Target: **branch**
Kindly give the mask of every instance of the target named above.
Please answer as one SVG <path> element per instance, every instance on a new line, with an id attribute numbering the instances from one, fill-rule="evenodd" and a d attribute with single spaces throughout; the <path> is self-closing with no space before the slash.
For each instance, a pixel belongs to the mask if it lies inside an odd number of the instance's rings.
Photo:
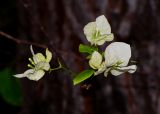
<path id="1" fill-rule="evenodd" d="M 37 43 L 24 40 L 21 40 L 10 35 L 4 32 L 0 31 L 0 35 L 5 37 L 6 38 L 11 40 L 17 43 L 18 44 L 24 44 L 36 46 L 36 47 L 47 48 L 47 46 L 46 45 Z M 1 38 L 1 37 L 0 36 L 0 38 Z"/>
<path id="2" fill-rule="evenodd" d="M 42 48 L 46 49 L 47 47 L 47 45 L 45 45 L 37 43 L 24 40 L 21 40 L 10 35 L 4 32 L 0 31 L 0 35 L 5 37 L 6 38 L 11 40 L 17 43 L 18 44 L 24 44 L 31 45 Z M 68 53 L 67 52 L 62 50 L 58 50 L 57 54 L 58 53 L 61 55 L 65 55 L 63 54 L 67 55 L 68 55 L 68 54 L 73 56 L 80 61 L 84 61 L 84 59 L 83 59 L 72 52 Z"/>

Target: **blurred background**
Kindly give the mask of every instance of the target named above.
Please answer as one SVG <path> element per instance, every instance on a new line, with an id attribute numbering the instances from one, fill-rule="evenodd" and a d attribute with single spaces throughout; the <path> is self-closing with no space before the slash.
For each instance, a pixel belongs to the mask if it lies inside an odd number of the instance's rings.
<path id="1" fill-rule="evenodd" d="M 0 7 L 0 114 L 81 114 L 160 114 L 160 59 L 160 54 L 160 0 L 1 0 Z M 88 22 L 93 21 L 100 15 L 105 15 L 110 23 L 115 37 L 114 41 L 122 41 L 130 44 L 132 49 L 132 59 L 137 61 L 138 68 L 135 74 L 126 74 L 116 77 L 109 75 L 106 79 L 103 75 L 91 78 L 77 86 L 72 86 L 72 78 L 68 72 L 61 70 L 46 74 L 42 79 L 37 82 L 31 81 L 25 78 L 21 79 L 16 79 L 11 75 L 24 72 L 27 68 L 28 59 L 31 55 L 28 44 L 24 43 L 24 41 L 37 43 L 41 45 L 47 45 L 53 54 L 53 59 L 52 63 L 53 67 L 56 67 L 56 60 L 59 56 L 62 59 L 64 64 L 77 73 L 87 68 L 87 61 L 85 60 L 83 55 L 78 52 L 78 47 L 80 43 L 88 44 L 83 33 L 83 28 Z M 40 46 L 32 46 L 36 52 L 43 52 L 46 50 Z M 11 40 L 12 36 L 18 40 Z M 101 49 L 103 50 L 109 44 L 107 44 Z M 8 36 L 2 32 L 4 32 L 11 36 Z"/>

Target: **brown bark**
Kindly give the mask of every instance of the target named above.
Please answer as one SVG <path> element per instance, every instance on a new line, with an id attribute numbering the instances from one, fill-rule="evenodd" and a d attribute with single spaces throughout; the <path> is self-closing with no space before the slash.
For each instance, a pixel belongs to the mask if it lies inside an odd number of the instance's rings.
<path id="1" fill-rule="evenodd" d="M 160 42 L 159 38 L 160 34 L 160 9 L 158 0 L 18 0 L 17 3 L 19 19 L 19 37 L 38 43 L 48 45 L 56 57 L 55 51 L 64 50 L 62 51 L 67 53 L 61 53 L 60 55 L 63 59 L 65 64 L 70 68 L 76 72 L 78 72 L 86 67 L 85 62 L 83 58 L 77 59 L 81 56 L 78 52 L 78 47 L 79 43 L 87 43 L 87 42 L 83 34 L 83 29 L 84 25 L 93 20 L 99 15 L 104 14 L 109 20 L 112 26 L 112 30 L 115 35 L 115 41 L 123 41 L 131 44 L 133 50 L 132 51 L 133 59 L 138 61 L 138 71 L 132 76 L 129 74 L 117 77 L 109 76 L 106 78 L 100 76 L 89 79 L 86 83 L 92 86 L 87 90 L 81 89 L 72 85 L 71 76 L 66 72 L 61 70 L 45 76 L 44 78 L 37 82 L 34 82 L 23 79 L 24 96 L 24 105 L 21 113 L 24 114 L 78 114 L 141 114 L 160 114 L 159 106 L 160 107 L 159 93 L 160 63 L 159 59 L 160 55 L 159 47 Z M 22 62 L 28 55 L 20 49 L 20 53 L 23 60 L 18 62 Z"/>

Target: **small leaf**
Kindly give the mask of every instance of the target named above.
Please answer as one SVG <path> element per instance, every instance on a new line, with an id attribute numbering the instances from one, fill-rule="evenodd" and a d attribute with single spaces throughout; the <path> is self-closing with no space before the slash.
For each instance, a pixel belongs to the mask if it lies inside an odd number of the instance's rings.
<path id="1" fill-rule="evenodd" d="M 82 44 L 80 44 L 79 47 L 79 52 L 84 53 L 92 54 L 94 51 L 98 51 L 98 48 L 97 47 L 89 46 Z"/>
<path id="2" fill-rule="evenodd" d="M 12 70 L 8 68 L 5 69 L 0 71 L 0 94 L 6 102 L 7 102 L 12 105 L 19 106 L 22 104 L 22 92 L 20 84 L 18 80 L 12 76 Z"/>
<path id="3" fill-rule="evenodd" d="M 93 51 L 94 53 L 94 51 L 98 51 L 98 47 L 94 46 L 91 46 L 91 47 Z"/>
<path id="4" fill-rule="evenodd" d="M 74 85 L 78 84 L 83 81 L 87 79 L 93 75 L 94 74 L 94 70 L 90 69 L 89 70 L 85 70 L 80 73 L 76 76 L 75 77 L 73 80 Z"/>

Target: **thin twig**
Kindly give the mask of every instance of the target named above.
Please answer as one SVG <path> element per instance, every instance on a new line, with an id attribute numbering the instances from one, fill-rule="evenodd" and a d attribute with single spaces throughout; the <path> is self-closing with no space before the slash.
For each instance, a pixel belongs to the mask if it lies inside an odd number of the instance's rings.
<path id="1" fill-rule="evenodd" d="M 24 44 L 36 46 L 36 47 L 47 48 L 47 46 L 46 45 L 37 43 L 24 40 L 21 40 L 10 35 L 4 32 L 0 31 L 0 35 L 5 37 L 6 38 L 11 40 L 17 43 L 18 44 Z"/>
<path id="2" fill-rule="evenodd" d="M 4 32 L 0 31 L 0 35 L 5 37 L 6 38 L 11 40 L 17 43 L 18 44 L 24 44 L 31 45 L 42 48 L 46 49 L 47 47 L 47 45 L 37 43 L 24 40 L 21 40 L 8 34 Z M 58 53 L 61 55 L 72 55 L 73 56 L 80 61 L 84 61 L 84 59 L 83 59 L 72 52 L 67 53 L 67 52 L 62 50 L 58 50 Z"/>
<path id="3" fill-rule="evenodd" d="M 20 2 L 25 9 L 27 13 L 28 13 L 30 18 L 31 18 L 31 22 L 37 25 L 38 26 L 39 26 L 40 31 L 43 33 L 48 40 L 50 39 L 49 35 L 44 28 L 44 27 L 39 20 L 35 20 L 35 18 L 32 18 L 34 17 L 30 14 L 29 13 L 31 9 L 29 8 L 29 4 L 26 3 L 22 0 L 20 0 Z"/>

